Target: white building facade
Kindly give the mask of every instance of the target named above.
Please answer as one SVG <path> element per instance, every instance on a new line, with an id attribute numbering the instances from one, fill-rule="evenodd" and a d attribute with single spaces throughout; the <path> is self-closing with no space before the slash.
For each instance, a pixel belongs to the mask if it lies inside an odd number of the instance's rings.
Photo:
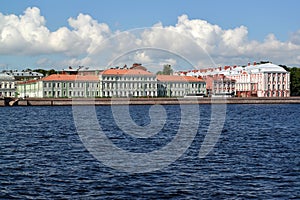
<path id="1" fill-rule="evenodd" d="M 15 78 L 12 76 L 5 73 L 0 73 L 0 97 L 15 97 L 16 89 Z"/>
<path id="2" fill-rule="evenodd" d="M 277 65 L 270 63 L 258 64 L 254 63 L 253 65 L 247 64 L 249 65 L 245 67 L 237 66 L 232 67 L 228 66 L 215 68 L 204 69 L 198 70 L 194 70 L 187 72 L 178 72 L 179 75 L 195 76 L 197 77 L 201 76 L 205 81 L 207 77 L 220 76 L 224 76 L 230 79 L 235 80 L 235 86 L 233 87 L 237 96 L 244 97 L 290 97 L 290 74 L 283 68 Z M 216 87 L 215 85 L 210 87 Z"/>
<path id="3" fill-rule="evenodd" d="M 144 70 L 136 69 L 118 69 L 114 68 L 112 69 L 108 69 L 101 72 L 99 76 L 101 92 L 100 95 L 102 97 L 144 97 L 148 96 L 155 97 L 157 96 L 157 83 L 156 76 L 150 72 Z"/>
<path id="4" fill-rule="evenodd" d="M 246 97 L 252 97 L 250 96 L 259 97 L 290 97 L 290 74 L 283 68 L 277 65 L 270 63 L 265 64 L 257 65 L 250 65 L 245 68 L 241 73 L 237 74 L 229 74 L 229 78 L 230 77 L 236 80 L 236 92 L 237 96 Z"/>
<path id="5" fill-rule="evenodd" d="M 194 96 L 201 95 L 206 95 L 206 85 L 205 81 L 196 77 L 188 76 L 168 75 L 157 75 L 158 85 L 158 96 L 163 97 L 183 97 L 189 95 L 196 95 Z"/>

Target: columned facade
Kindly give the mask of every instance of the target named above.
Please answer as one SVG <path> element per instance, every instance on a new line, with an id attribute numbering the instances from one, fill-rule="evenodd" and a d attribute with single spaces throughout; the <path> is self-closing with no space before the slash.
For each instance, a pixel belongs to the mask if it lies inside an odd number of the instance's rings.
<path id="1" fill-rule="evenodd" d="M 100 97 L 148 97 L 150 96 L 153 97 L 157 97 L 157 81 L 155 75 L 147 71 L 136 69 L 109 69 L 104 71 L 99 75 L 101 91 Z"/>

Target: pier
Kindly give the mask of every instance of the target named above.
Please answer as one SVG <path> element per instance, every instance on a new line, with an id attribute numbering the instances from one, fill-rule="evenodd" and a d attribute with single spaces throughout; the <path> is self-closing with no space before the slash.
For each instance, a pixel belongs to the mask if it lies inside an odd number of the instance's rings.
<path id="1" fill-rule="evenodd" d="M 300 104 L 300 97 L 268 98 L 250 98 L 230 97 L 225 99 L 223 98 L 198 98 L 194 97 L 192 98 L 72 98 L 34 98 L 16 99 L 10 98 L 0 99 L 0 106 L 61 106 L 84 105 L 106 106 L 115 105 L 157 105 L 155 104 L 164 105 L 168 105 L 191 104 L 224 104 L 222 103 L 231 104 Z"/>

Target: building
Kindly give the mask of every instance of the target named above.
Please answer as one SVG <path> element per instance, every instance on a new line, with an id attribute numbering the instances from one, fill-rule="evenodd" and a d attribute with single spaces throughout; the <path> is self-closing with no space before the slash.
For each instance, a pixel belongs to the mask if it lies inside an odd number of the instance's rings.
<path id="1" fill-rule="evenodd" d="M 67 69 L 62 69 L 64 70 L 60 71 L 61 74 L 78 75 L 82 75 L 82 76 L 86 75 L 90 75 L 97 76 L 104 70 L 90 68 L 90 67 L 79 66 L 78 68 L 72 68 L 70 65 Z"/>
<path id="2" fill-rule="evenodd" d="M 158 96 L 163 97 L 181 97 L 189 95 L 205 95 L 206 93 L 206 84 L 204 80 L 203 79 L 191 76 L 187 76 L 167 75 L 157 75 L 158 85 Z"/>
<path id="3" fill-rule="evenodd" d="M 186 71 L 188 72 L 177 72 L 178 75 L 183 76 L 193 76 L 197 77 L 200 76 L 207 81 L 208 90 L 211 93 L 217 92 L 216 93 L 220 92 L 220 81 L 224 88 L 228 91 L 225 86 L 222 82 L 222 78 L 218 81 L 211 82 L 210 77 L 220 77 L 225 76 L 227 80 L 227 85 L 231 85 L 234 90 L 235 95 L 242 97 L 290 97 L 290 74 L 283 68 L 277 65 L 268 62 L 261 64 L 257 64 L 254 62 L 252 66 L 249 62 L 248 66 L 243 67 L 241 66 L 229 66 L 205 69 Z M 232 85 L 234 81 L 229 84 L 230 80 L 235 80 L 235 86 Z M 222 90 L 221 90 L 221 92 L 227 92 Z"/>
<path id="4" fill-rule="evenodd" d="M 12 76 L 6 73 L 0 73 L 0 97 L 15 97 L 16 89 L 15 78 Z"/>
<path id="5" fill-rule="evenodd" d="M 135 68 L 127 69 L 129 68 L 113 68 L 105 70 L 99 74 L 101 92 L 100 95 L 102 97 L 144 97 L 148 96 L 155 97 L 157 96 L 157 83 L 156 76 L 150 72 L 144 69 L 139 65 L 137 69 Z"/>
<path id="6" fill-rule="evenodd" d="M 20 81 L 24 81 L 36 79 L 39 79 L 45 76 L 41 73 L 29 71 L 27 72 L 11 71 L 7 72 L 5 72 L 9 75 L 14 77 L 16 82 Z"/>
<path id="7" fill-rule="evenodd" d="M 237 96 L 246 97 L 252 97 L 250 96 L 258 97 L 290 97 L 290 74 L 283 68 L 277 65 L 271 63 L 262 64 L 259 65 L 255 64 L 246 66 L 243 71 L 237 75 L 238 74 L 233 74 L 229 75 L 236 80 L 236 92 Z"/>
<path id="8" fill-rule="evenodd" d="M 207 76 L 206 77 L 206 87 L 208 96 L 234 96 L 235 94 L 236 80 L 227 77 L 222 74 L 221 75 Z"/>
<path id="9" fill-rule="evenodd" d="M 19 92 L 19 97 L 51 97 L 57 98 L 62 97 L 66 98 L 79 97 L 96 97 L 100 95 L 100 87 L 99 80 L 98 76 L 94 76 L 88 75 L 84 76 L 78 75 L 58 74 L 54 74 L 38 80 L 31 80 L 23 82 L 18 84 L 17 88 L 18 94 Z"/>

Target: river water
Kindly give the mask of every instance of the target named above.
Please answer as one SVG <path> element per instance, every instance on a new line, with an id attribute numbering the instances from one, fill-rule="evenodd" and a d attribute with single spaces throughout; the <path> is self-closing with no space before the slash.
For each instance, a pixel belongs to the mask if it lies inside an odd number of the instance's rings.
<path id="1" fill-rule="evenodd" d="M 200 105 L 199 109 L 201 117 L 198 130 L 189 147 L 177 160 L 160 169 L 143 173 L 128 173 L 109 166 L 98 159 L 88 149 L 76 129 L 73 115 L 72 107 L 4 107 L 0 109 L 1 120 L 0 129 L 0 199 L 170 199 L 247 199 L 251 198 L 268 199 L 300 199 L 300 106 L 296 104 L 272 105 L 254 105 L 227 105 L 226 118 L 221 134 L 212 151 L 205 158 L 198 158 L 199 150 L 209 127 L 211 105 Z M 134 139 L 124 134 L 114 121 L 111 106 L 101 106 L 95 107 L 97 118 L 107 136 L 116 146 L 130 152 L 141 153 L 151 152 L 161 148 L 173 140 L 180 125 L 176 120 L 180 114 L 180 105 L 163 106 L 168 117 L 160 133 L 149 138 Z M 150 106 L 129 106 L 131 118 L 139 125 L 144 126 L 152 123 L 149 114 Z"/>

